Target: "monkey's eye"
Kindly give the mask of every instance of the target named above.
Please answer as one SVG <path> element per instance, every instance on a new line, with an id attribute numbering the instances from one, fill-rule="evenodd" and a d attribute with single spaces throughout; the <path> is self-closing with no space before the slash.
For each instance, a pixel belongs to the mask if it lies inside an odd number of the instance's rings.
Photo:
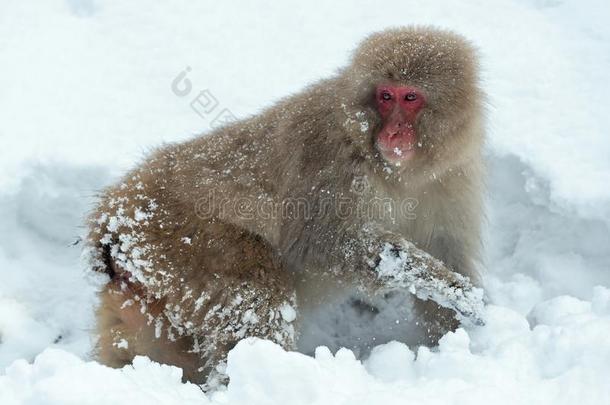
<path id="1" fill-rule="evenodd" d="M 388 101 L 386 100 L 391 100 L 392 97 L 390 93 L 386 91 L 387 92 L 383 92 L 381 96 L 382 96 L 382 99 Z"/>
<path id="2" fill-rule="evenodd" d="M 417 95 L 414 93 L 409 93 L 405 95 L 405 100 L 408 101 L 413 101 L 417 99 Z"/>

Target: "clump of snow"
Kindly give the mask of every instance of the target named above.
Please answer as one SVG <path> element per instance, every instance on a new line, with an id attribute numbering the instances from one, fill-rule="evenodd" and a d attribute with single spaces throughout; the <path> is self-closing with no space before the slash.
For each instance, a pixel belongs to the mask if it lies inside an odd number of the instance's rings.
<path id="1" fill-rule="evenodd" d="M 279 308 L 279 310 L 283 319 L 287 322 L 291 322 L 295 320 L 297 315 L 297 314 L 294 308 L 290 304 L 286 303 Z"/>
<path id="2" fill-rule="evenodd" d="M 337 1 L 325 3 L 288 1 L 275 3 L 195 2 L 151 6 L 142 0 L 121 3 L 89 0 L 2 2 L 0 6 L 0 112 L 0 326 L 0 404 L 210 403 L 350 403 L 601 404 L 610 399 L 610 203 L 609 116 L 610 68 L 610 9 L 604 0 L 468 0 L 450 5 L 442 1 L 395 0 L 376 4 Z M 171 82 L 187 66 L 193 93 L 207 89 L 239 118 L 258 111 L 260 107 L 332 73 L 347 60 L 355 44 L 371 31 L 409 23 L 443 25 L 466 35 L 480 48 L 484 87 L 489 95 L 489 140 L 487 152 L 490 163 L 485 289 L 491 303 L 485 310 L 485 326 L 470 326 L 445 335 L 437 348 L 409 348 L 395 341 L 373 349 L 368 359 L 359 359 L 346 349 L 332 353 L 321 346 L 313 357 L 287 352 L 267 341 L 245 340 L 231 351 L 227 368 L 231 381 L 226 390 L 206 395 L 192 384 L 182 384 L 180 370 L 137 358 L 133 365 L 116 371 L 90 360 L 95 289 L 78 266 L 81 245 L 72 246 L 84 232 L 81 226 L 98 190 L 140 159 L 142 151 L 166 141 L 179 141 L 208 128 L 212 122 L 194 112 L 187 100 L 171 92 Z M 347 123 L 359 131 L 368 131 L 366 117 L 353 114 Z M 263 12 L 269 22 L 263 30 L 254 15 Z M 293 313 L 279 310 L 287 323 Z M 146 221 L 144 210 L 133 220 Z"/>

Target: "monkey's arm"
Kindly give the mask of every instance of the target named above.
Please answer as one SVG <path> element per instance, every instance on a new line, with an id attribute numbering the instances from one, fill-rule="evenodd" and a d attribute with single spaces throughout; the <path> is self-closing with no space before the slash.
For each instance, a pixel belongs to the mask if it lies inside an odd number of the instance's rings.
<path id="1" fill-rule="evenodd" d="M 369 257 L 368 264 L 375 274 L 377 282 L 381 284 L 383 288 L 399 289 L 405 289 L 423 300 L 432 300 L 441 306 L 453 310 L 456 314 L 456 318 L 462 322 L 478 325 L 484 324 L 483 318 L 484 298 L 483 290 L 474 286 L 469 278 L 451 270 L 442 262 L 403 238 L 397 237 L 381 239 L 381 246 L 378 242 L 368 244 Z"/>

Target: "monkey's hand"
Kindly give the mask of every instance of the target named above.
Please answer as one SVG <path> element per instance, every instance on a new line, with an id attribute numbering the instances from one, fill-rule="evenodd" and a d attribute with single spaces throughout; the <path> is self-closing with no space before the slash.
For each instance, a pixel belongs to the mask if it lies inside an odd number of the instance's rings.
<path id="1" fill-rule="evenodd" d="M 371 264 L 383 285 L 392 288 L 404 288 L 423 300 L 431 299 L 439 305 L 455 311 L 457 319 L 462 323 L 478 325 L 483 325 L 484 294 L 482 289 L 474 286 L 468 277 L 450 270 L 444 263 L 418 248 L 407 240 L 401 240 L 400 243 L 385 243 L 377 259 Z"/>

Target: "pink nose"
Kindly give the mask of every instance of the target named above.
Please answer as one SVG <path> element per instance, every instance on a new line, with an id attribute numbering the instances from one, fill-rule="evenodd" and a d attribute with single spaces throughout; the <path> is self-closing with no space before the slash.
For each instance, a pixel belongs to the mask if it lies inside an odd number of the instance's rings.
<path id="1" fill-rule="evenodd" d="M 403 113 L 398 112 L 392 115 L 389 119 L 383 130 L 387 133 L 388 136 L 393 137 L 402 133 L 409 130 L 410 124 L 409 126 L 407 120 Z"/>

